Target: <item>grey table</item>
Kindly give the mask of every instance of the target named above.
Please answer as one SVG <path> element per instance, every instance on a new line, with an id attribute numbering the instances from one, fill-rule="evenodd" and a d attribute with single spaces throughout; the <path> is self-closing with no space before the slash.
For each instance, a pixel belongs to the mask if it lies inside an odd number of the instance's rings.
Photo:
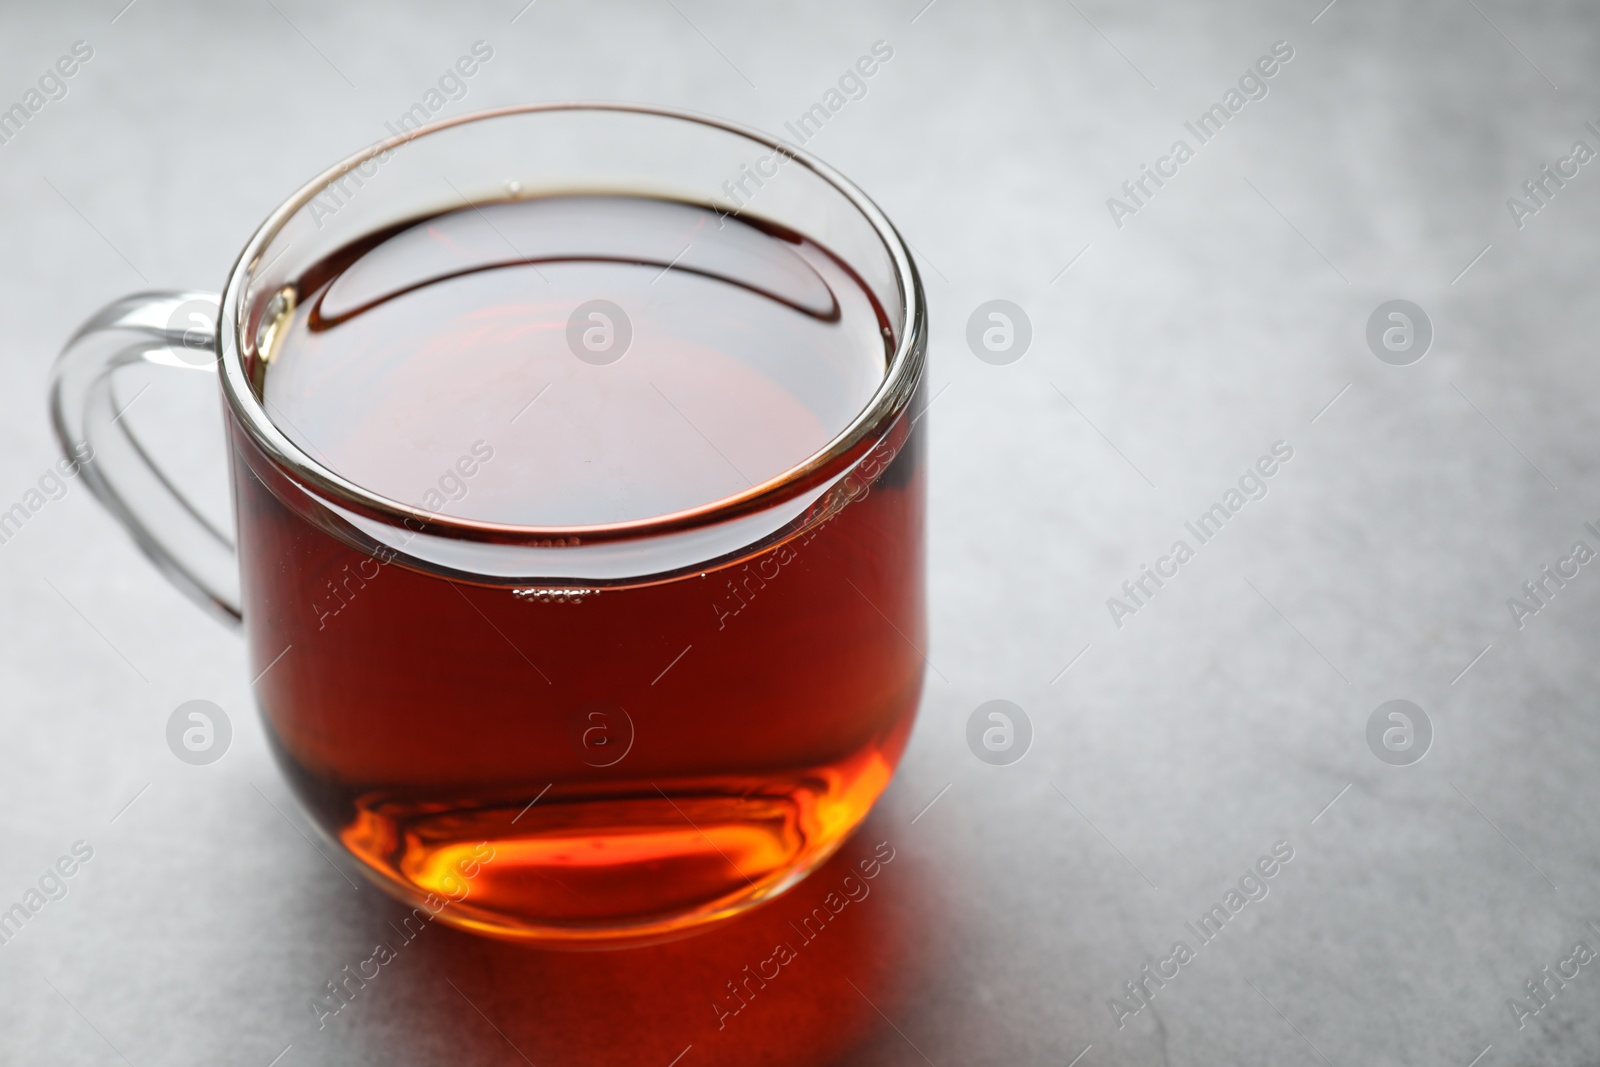
<path id="1" fill-rule="evenodd" d="M 781 130 L 880 39 L 895 55 L 810 145 L 874 194 L 918 250 L 933 304 L 930 673 L 919 723 L 896 781 L 843 857 L 777 903 L 707 935 L 645 951 L 540 953 L 431 928 L 320 1030 L 307 1001 L 387 934 L 398 908 L 313 846 L 254 722 L 240 642 L 169 589 L 76 482 L 0 544 L 0 909 L 24 900 L 61 856 L 93 850 L 0 953 L 0 1062 L 24 1064 L 977 1064 L 1587 1064 L 1600 1057 L 1600 972 L 1575 945 L 1600 947 L 1598 569 L 1572 555 L 1600 515 L 1597 247 L 1600 165 L 1573 157 L 1574 141 L 1600 150 L 1600 19 L 1576 0 L 1115 3 L 831 2 L 772 11 L 706 0 L 420 5 L 100 0 L 80 7 L 9 4 L 0 19 L 0 106 L 9 107 L 80 40 L 93 54 L 1 149 L 0 511 L 25 498 L 54 460 L 42 399 L 49 359 L 81 317 L 116 295 L 146 286 L 216 288 L 249 230 L 322 165 L 380 136 L 477 39 L 495 52 L 452 111 L 540 98 L 616 98 L 671 103 Z M 713 1002 L 878 841 L 896 852 L 872 888 L 720 1029 Z M 137 411 L 186 475 L 217 490 L 220 448 L 206 395 L 151 397 Z M 172 708 L 198 697 L 229 709 L 236 734 L 226 758 L 206 768 L 180 764 L 162 738 Z M 991 767 L 967 748 L 968 716 L 991 698 L 1024 708 L 1034 735 L 1020 762 Z M 968 348 L 967 319 L 991 298 L 1023 307 L 1033 332 L 1023 359 L 992 366 Z M 1415 302 L 1432 328 L 1396 352 L 1368 345 L 1368 318 L 1396 298 Z M 1397 698 L 1418 708 L 1402 732 L 1369 745 L 1368 720 Z M 1203 541 L 1186 527 L 1220 502 L 1228 518 Z M 1272 478 L 1245 476 L 1282 441 Z"/>

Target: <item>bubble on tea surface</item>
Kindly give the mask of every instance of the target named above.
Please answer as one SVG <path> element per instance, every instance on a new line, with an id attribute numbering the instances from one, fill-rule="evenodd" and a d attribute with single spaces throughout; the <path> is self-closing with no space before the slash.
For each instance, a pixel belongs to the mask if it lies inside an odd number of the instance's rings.
<path id="1" fill-rule="evenodd" d="M 182 703 L 172 712 L 167 721 L 165 734 L 168 747 L 177 758 L 190 765 L 199 766 L 211 764 L 222 758 L 230 746 L 232 734 L 230 718 L 221 707 L 209 700 L 197 699 Z"/>
<path id="2" fill-rule="evenodd" d="M 1390 365 L 1403 366 L 1415 363 L 1424 357 L 1430 348 L 1433 338 L 1433 328 L 1429 316 L 1419 305 L 1407 300 L 1397 299 L 1388 301 L 1378 306 L 1369 317 L 1366 328 L 1366 339 L 1369 348 L 1378 359 Z"/>
<path id="3" fill-rule="evenodd" d="M 1366 729 L 1366 738 L 1369 748 L 1379 760 L 1392 766 L 1407 766 L 1421 760 L 1430 749 L 1433 738 L 1433 728 L 1430 718 L 1420 706 L 1409 700 L 1393 699 L 1382 704 L 1370 715 Z"/>
<path id="4" fill-rule="evenodd" d="M 979 760 L 994 766 L 1006 766 L 1020 761 L 1030 748 L 1033 735 L 1031 720 L 1021 707 L 1008 700 L 998 699 L 988 701 L 978 706 L 970 715 L 967 723 L 966 736 L 968 747 Z"/>
<path id="5" fill-rule="evenodd" d="M 1031 320 L 1020 306 L 1008 300 L 994 299 L 979 305 L 970 316 L 966 328 L 968 347 L 981 360 L 992 365 L 1008 365 L 1021 359 L 1031 345 L 1032 335 Z"/>

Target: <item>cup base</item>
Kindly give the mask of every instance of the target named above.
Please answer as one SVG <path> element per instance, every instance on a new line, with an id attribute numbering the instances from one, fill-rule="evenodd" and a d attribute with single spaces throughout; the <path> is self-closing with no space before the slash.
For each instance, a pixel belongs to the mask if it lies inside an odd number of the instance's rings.
<path id="1" fill-rule="evenodd" d="M 508 940 L 571 948 L 624 947 L 678 938 L 779 895 L 832 855 L 865 816 L 893 773 L 887 755 L 872 749 L 845 762 L 791 778 L 724 778 L 631 784 L 628 794 L 534 789 L 521 803 L 466 803 L 370 796 L 356 798 L 354 816 L 337 837 L 386 891 L 451 925 Z"/>

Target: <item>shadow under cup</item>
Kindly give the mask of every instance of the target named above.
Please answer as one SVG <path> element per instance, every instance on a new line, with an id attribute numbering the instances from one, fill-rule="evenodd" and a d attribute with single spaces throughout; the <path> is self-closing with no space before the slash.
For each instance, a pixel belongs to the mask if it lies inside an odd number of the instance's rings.
<path id="1" fill-rule="evenodd" d="M 750 131 L 676 113 L 610 106 L 560 106 L 491 112 L 426 128 L 346 161 L 281 208 L 247 247 L 221 300 L 219 360 L 231 444 L 242 612 L 258 697 L 279 762 L 315 821 L 389 891 L 456 925 L 511 939 L 574 946 L 660 940 L 745 909 L 790 887 L 838 848 L 886 787 L 909 734 L 923 682 L 925 449 L 916 419 L 926 334 L 920 282 L 899 237 L 866 197 L 824 165 Z M 660 514 L 545 527 L 490 520 L 438 499 L 409 504 L 352 476 L 274 404 L 273 372 L 293 363 L 298 324 L 335 261 L 346 263 L 379 234 L 425 230 L 447 212 L 505 240 L 500 255 L 560 276 L 558 262 L 614 260 L 660 272 L 762 288 L 738 278 L 739 255 L 708 265 L 722 234 L 748 233 L 821 250 L 875 310 L 874 341 L 883 347 L 869 396 L 807 454 L 734 492 Z M 645 230 L 568 225 L 559 249 L 516 227 L 508 206 L 576 196 L 668 204 L 706 216 L 685 250 Z M 563 331 L 575 300 L 554 297 L 533 311 L 546 331 Z M 575 348 L 561 375 L 606 375 Z M 774 340 L 766 367 L 782 380 L 786 350 Z M 651 320 L 636 316 L 633 344 L 648 350 Z M 498 422 L 479 433 L 491 451 Z M 556 380 L 543 405 L 562 403 Z"/>

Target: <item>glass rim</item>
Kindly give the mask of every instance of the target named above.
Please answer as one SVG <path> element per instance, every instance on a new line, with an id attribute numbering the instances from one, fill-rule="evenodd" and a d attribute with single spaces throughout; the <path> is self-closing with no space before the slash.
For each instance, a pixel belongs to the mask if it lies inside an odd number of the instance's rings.
<path id="1" fill-rule="evenodd" d="M 692 530 L 775 507 L 846 472 L 891 430 L 921 381 L 926 351 L 926 306 L 921 281 L 908 247 L 886 216 L 866 194 L 834 168 L 788 142 L 751 127 L 691 111 L 646 104 L 577 101 L 515 105 L 476 111 L 413 128 L 368 146 L 318 174 L 278 206 L 253 234 L 230 272 L 218 309 L 219 377 L 229 410 L 264 456 L 304 488 L 358 514 L 412 531 L 462 540 L 567 545 L 637 539 Z M 603 524 L 529 525 L 493 522 L 445 515 L 375 493 L 319 462 L 288 437 L 270 417 L 247 378 L 238 333 L 251 277 L 266 249 L 292 218 L 333 182 L 367 162 L 414 140 L 462 125 L 518 115 L 583 111 L 625 113 L 687 122 L 724 131 L 782 153 L 818 176 L 850 203 L 871 226 L 888 255 L 899 290 L 902 324 L 882 379 L 871 398 L 839 433 L 805 459 L 756 485 L 694 507 L 655 516 Z"/>

